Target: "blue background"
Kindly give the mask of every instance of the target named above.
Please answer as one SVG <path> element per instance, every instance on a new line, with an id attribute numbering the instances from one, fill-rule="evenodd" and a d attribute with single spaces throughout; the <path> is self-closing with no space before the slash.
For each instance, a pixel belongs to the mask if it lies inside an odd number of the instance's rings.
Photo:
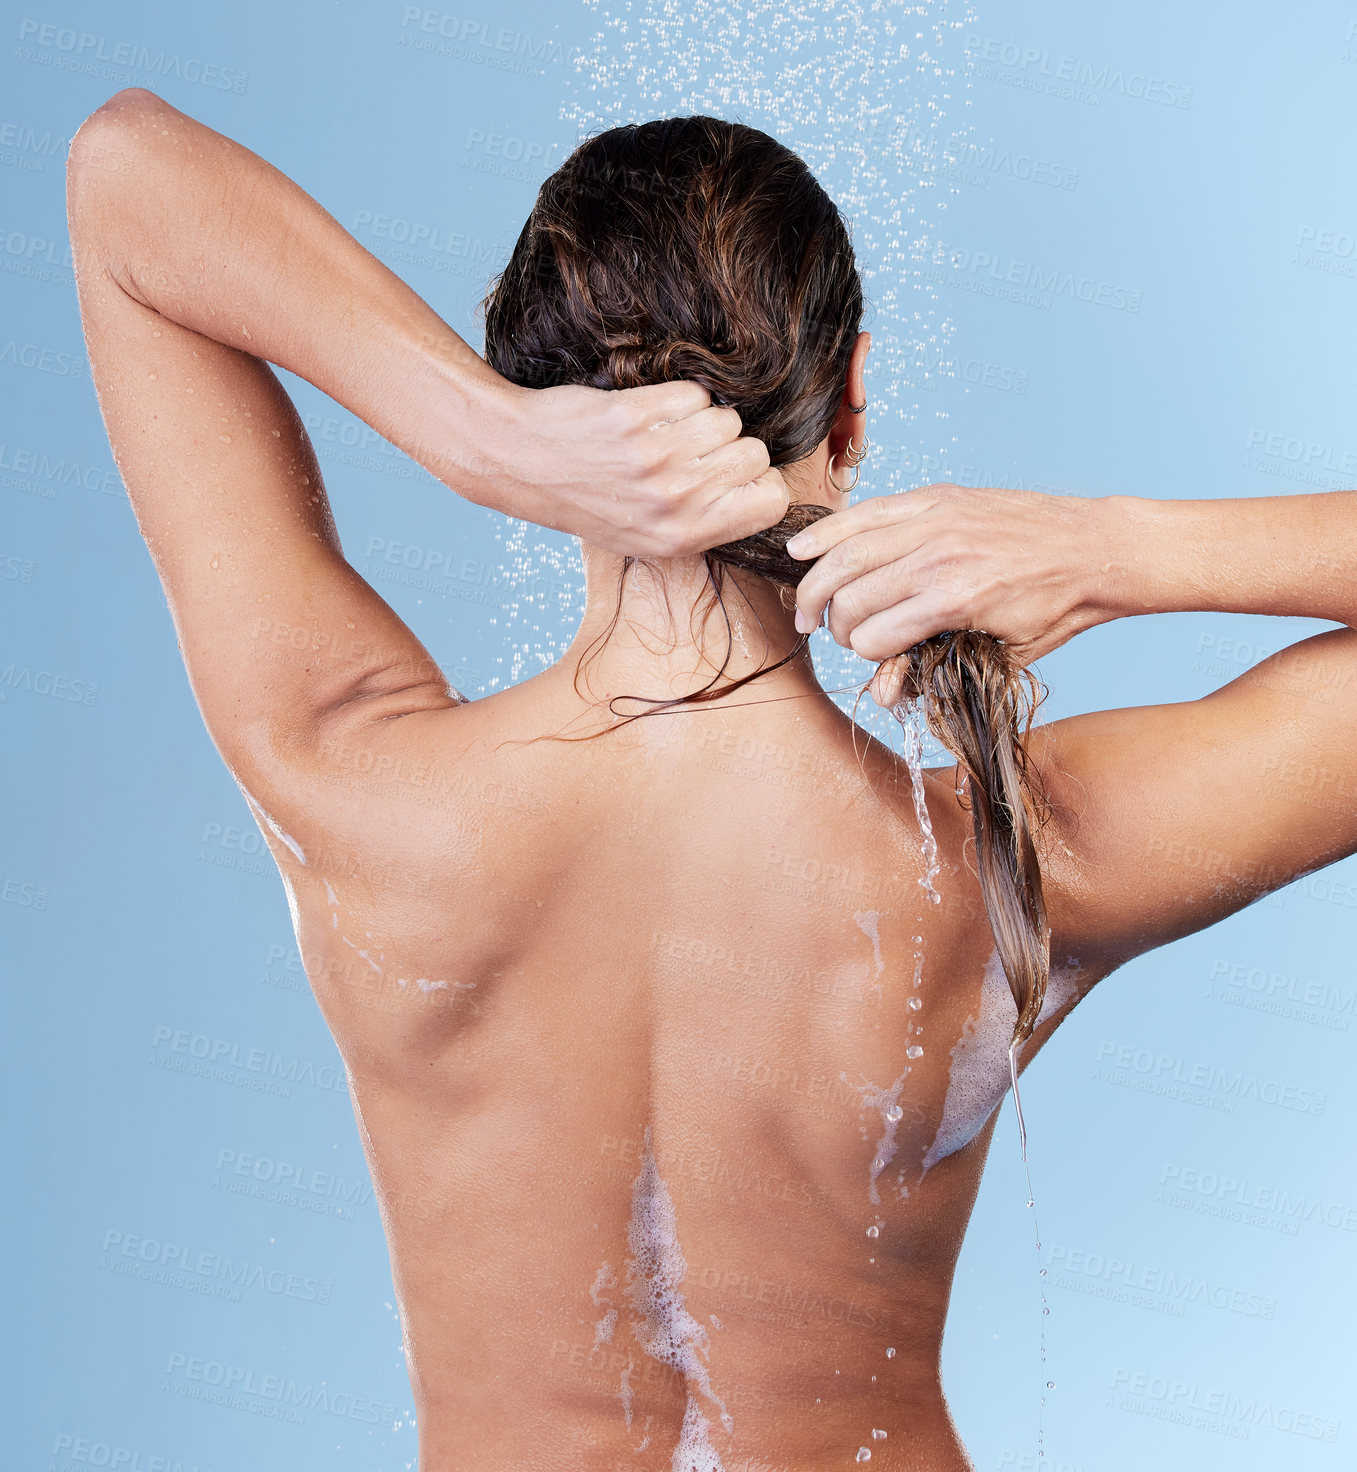
<path id="1" fill-rule="evenodd" d="M 78 122 L 121 85 L 145 85 L 288 171 L 476 343 L 475 306 L 545 176 L 588 125 L 698 109 L 747 119 L 802 150 L 853 221 L 873 303 L 871 494 L 942 479 L 1101 494 L 1207 497 L 1340 489 L 1353 480 L 1357 269 L 1351 141 L 1357 117 L 1357 10 L 1321 3 L 1255 16 L 1235 6 L 937 5 L 655 5 L 505 1 L 449 12 L 387 4 L 47 5 L 35 2 L 0 28 L 0 740 L 8 799 L 0 849 L 7 1143 L 3 1463 L 19 1469 L 97 1465 L 121 1448 L 137 1467 L 395 1469 L 412 1465 L 416 1443 L 382 1234 L 346 1096 L 329 1086 L 339 1060 L 299 970 L 281 888 L 238 792 L 207 741 L 184 678 L 165 604 L 112 466 L 83 357 L 64 223 L 62 159 Z M 1352 940 L 1357 868 L 1350 860 L 1113 976 L 1078 1011 L 1024 1082 L 1049 1302 L 1048 1472 L 1352 1467 L 1357 1420 L 1348 1356 L 1357 1264 Z M 313 427 L 347 551 L 473 696 L 550 660 L 572 618 L 573 553 L 564 539 L 510 530 L 448 494 L 307 385 L 288 379 Z M 1038 1270 L 1011 1109 L 1006 1106 L 959 1271 L 943 1361 L 948 1395 L 979 1469 L 1036 1466 Z M 1187 614 L 1102 627 L 1044 661 L 1052 713 L 1199 697 L 1320 624 Z M 1324 1094 L 1323 1113 L 1302 1113 L 1209 1089 L 1151 1093 L 1156 1068 L 1187 1072 L 1202 1063 Z M 1237 1207 L 1222 1178 L 1321 1204 L 1336 1223 Z M 219 1279 L 173 1267 L 206 1252 L 248 1264 L 258 1284 L 223 1298 Z M 228 1056 L 216 1079 L 176 1071 L 175 1029 Z M 476 238 L 468 256 L 412 248 L 419 227 Z M 827 683 L 870 673 L 819 636 Z M 996 278 L 1060 281 L 1073 287 L 1006 300 Z M 232 1057 L 277 1055 L 271 1093 Z"/>

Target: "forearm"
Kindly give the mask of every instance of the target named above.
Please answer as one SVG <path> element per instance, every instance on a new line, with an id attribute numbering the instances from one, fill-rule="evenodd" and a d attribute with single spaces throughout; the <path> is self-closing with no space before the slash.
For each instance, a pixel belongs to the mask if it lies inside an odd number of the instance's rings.
<path id="1" fill-rule="evenodd" d="M 1100 621 L 1135 614 L 1181 611 L 1211 611 L 1300 616 L 1357 624 L 1357 491 L 1226 500 L 1161 501 L 1113 496 L 1103 503 L 1113 529 L 1107 541 L 1112 554 L 1105 567 L 1092 569 Z"/>
<path id="2" fill-rule="evenodd" d="M 475 430 L 487 433 L 514 392 L 420 297 L 364 249 L 302 189 L 265 161 L 146 92 L 120 93 L 89 119 L 73 141 L 70 168 L 70 222 L 78 269 L 105 269 L 128 294 L 173 322 L 285 368 L 312 383 L 412 456 L 441 481 L 473 500 L 492 505 L 495 476 L 473 450 Z M 496 505 L 511 514 L 528 514 L 511 506 Z"/>

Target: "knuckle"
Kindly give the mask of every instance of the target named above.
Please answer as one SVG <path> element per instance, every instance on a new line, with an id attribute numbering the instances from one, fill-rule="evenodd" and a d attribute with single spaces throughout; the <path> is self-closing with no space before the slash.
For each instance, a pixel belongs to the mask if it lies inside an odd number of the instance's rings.
<path id="1" fill-rule="evenodd" d="M 837 546 L 828 556 L 832 570 L 854 579 L 861 574 L 868 565 L 869 557 L 868 548 L 857 539 L 850 538 Z"/>
<path id="2" fill-rule="evenodd" d="M 835 591 L 833 595 L 833 615 L 841 622 L 851 625 L 859 623 L 865 615 L 861 596 L 852 586 Z"/>
<path id="3" fill-rule="evenodd" d="M 647 519 L 655 526 L 665 528 L 672 524 L 682 507 L 684 500 L 683 492 L 673 477 L 653 472 L 644 483 L 642 493 Z"/>
<path id="4" fill-rule="evenodd" d="M 922 560 L 922 564 L 936 580 L 947 580 L 954 577 L 962 556 L 962 549 L 959 540 L 952 535 L 945 533 L 930 544 Z"/>
<path id="5" fill-rule="evenodd" d="M 948 629 L 956 629 L 968 627 L 969 617 L 963 598 L 952 593 L 938 600 L 938 616 Z"/>

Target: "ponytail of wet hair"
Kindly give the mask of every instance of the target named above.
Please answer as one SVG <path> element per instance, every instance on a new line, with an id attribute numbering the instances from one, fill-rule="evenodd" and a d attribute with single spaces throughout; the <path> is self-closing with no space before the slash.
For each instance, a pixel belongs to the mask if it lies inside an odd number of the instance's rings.
<path id="1" fill-rule="evenodd" d="M 827 438 L 840 410 L 850 358 L 864 312 L 862 288 L 846 223 L 802 159 L 768 134 L 741 124 L 696 115 L 617 127 L 588 139 L 544 182 L 513 251 L 484 303 L 486 360 L 501 375 L 527 388 L 577 383 L 612 389 L 689 379 L 740 413 L 745 433 L 764 442 L 774 467 L 806 458 Z M 931 731 L 957 756 L 971 811 L 980 888 L 999 954 L 1019 1011 L 1015 1043 L 1030 1035 L 1045 995 L 1049 945 L 1034 835 L 1039 805 L 1027 769 L 1024 740 L 1035 701 L 1023 699 L 1032 682 L 1011 663 L 1002 643 L 979 632 L 938 635 L 902 657 Z M 813 564 L 787 555 L 786 540 L 830 509 L 795 503 L 776 526 L 704 552 L 710 592 L 725 616 L 726 568 L 738 568 L 794 589 Z M 806 634 L 784 658 L 737 680 L 720 683 L 734 646 L 708 686 L 673 700 L 618 696 L 650 705 L 618 724 L 717 699 L 790 661 L 806 648 Z M 628 575 L 646 558 L 626 557 L 618 590 L 618 616 Z"/>
<path id="2" fill-rule="evenodd" d="M 1031 673 L 1015 664 L 1002 641 L 987 633 L 969 630 L 943 633 L 925 641 L 898 658 L 904 667 L 906 699 L 918 699 L 930 731 L 958 759 L 958 793 L 963 783 L 972 821 L 977 877 L 997 951 L 1019 1014 L 1011 1042 L 1019 1045 L 1032 1035 L 1045 997 L 1050 965 L 1050 938 L 1035 834 L 1046 817 L 1045 799 L 1028 760 L 1026 737 L 1044 691 Z"/>

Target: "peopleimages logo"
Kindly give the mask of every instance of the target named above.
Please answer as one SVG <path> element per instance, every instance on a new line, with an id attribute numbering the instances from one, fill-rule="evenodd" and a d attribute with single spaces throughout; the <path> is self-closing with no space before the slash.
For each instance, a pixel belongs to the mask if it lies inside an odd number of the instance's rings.
<path id="1" fill-rule="evenodd" d="M 1104 64 L 1100 65 L 1074 57 L 1054 54 L 1039 47 L 972 35 L 967 38 L 965 48 L 975 75 L 1081 101 L 1100 102 L 1102 95 L 1113 93 L 1185 110 L 1191 106 L 1192 89 L 1136 71 Z"/>
<path id="2" fill-rule="evenodd" d="M 247 1400 L 275 1403 L 279 1407 L 300 1413 L 287 1418 L 300 1425 L 306 1411 L 318 1409 L 337 1417 L 395 1429 L 399 1418 L 395 1405 L 331 1389 L 325 1383 L 301 1385 L 282 1374 L 260 1374 L 249 1368 L 175 1351 L 168 1356 L 165 1373 L 180 1382 L 174 1389 L 185 1398 L 243 1407 Z M 219 1394 L 205 1394 L 204 1388 Z"/>
<path id="3" fill-rule="evenodd" d="M 119 1273 L 239 1301 L 241 1288 L 252 1288 L 302 1301 L 329 1304 L 333 1290 L 333 1281 L 318 1279 L 207 1251 L 196 1251 L 187 1246 L 109 1229 L 104 1233 L 100 1266 Z"/>
<path id="4" fill-rule="evenodd" d="M 194 1033 L 160 1024 L 153 1029 L 151 1061 L 171 1071 L 197 1075 L 233 1083 L 250 1082 L 264 1091 L 290 1095 L 292 1084 L 306 1084 L 323 1090 L 348 1093 L 347 1078 L 342 1065 L 326 1063 L 317 1067 L 312 1061 L 283 1055 L 272 1049 L 242 1047 L 238 1042 Z"/>
<path id="5" fill-rule="evenodd" d="M 925 264 L 948 268 L 958 276 L 997 286 L 1027 290 L 1036 294 L 1035 305 L 1043 300 L 1063 296 L 1092 305 L 1134 313 L 1140 312 L 1142 297 L 1141 291 L 1126 286 L 1077 275 L 1063 267 L 1048 267 L 1035 263 L 1005 260 L 1001 255 L 949 246 L 940 242 L 925 259 Z"/>
<path id="6" fill-rule="evenodd" d="M 138 73 L 180 80 L 242 95 L 248 84 L 248 73 L 193 57 L 185 57 L 124 40 L 26 17 L 19 22 L 19 40 L 31 44 L 17 48 L 16 58 L 107 80 L 132 82 Z"/>
<path id="7" fill-rule="evenodd" d="M 139 1449 L 59 1432 L 54 1439 L 50 1456 L 65 1458 L 50 1464 L 48 1472 L 63 1472 L 64 1468 L 73 1465 L 110 1469 L 114 1472 L 211 1472 L 208 1468 L 195 1462 L 185 1462 L 173 1456 L 157 1454 L 145 1454 Z"/>
<path id="8" fill-rule="evenodd" d="M 220 1176 L 241 1178 L 242 1185 L 248 1188 L 269 1186 L 279 1193 L 318 1197 L 328 1201 L 337 1201 L 343 1206 L 364 1205 L 373 1198 L 371 1184 L 361 1179 L 350 1181 L 342 1175 L 223 1147 L 217 1152 L 215 1168 Z"/>
<path id="9" fill-rule="evenodd" d="M 1095 1056 L 1099 1063 L 1111 1062 L 1109 1067 L 1099 1070 L 1098 1076 L 1106 1082 L 1143 1081 L 1154 1086 L 1145 1092 L 1162 1092 L 1174 1097 L 1190 1098 L 1192 1090 L 1217 1094 L 1231 1111 L 1236 1100 L 1267 1104 L 1305 1114 L 1323 1115 L 1327 1099 L 1327 1095 L 1274 1079 L 1262 1078 L 1245 1070 L 1204 1062 L 1193 1062 L 1178 1056 L 1103 1039 L 1099 1044 Z"/>
<path id="10" fill-rule="evenodd" d="M 1092 1252 L 1053 1243 L 1046 1257 L 1058 1287 L 1146 1307 L 1148 1299 L 1159 1298 L 1161 1308 L 1180 1317 L 1187 1305 L 1205 1306 L 1245 1316 L 1273 1319 L 1277 1301 L 1270 1296 L 1217 1281 L 1112 1254 Z"/>
<path id="11" fill-rule="evenodd" d="M 580 48 L 574 48 L 568 53 L 559 41 L 549 36 L 538 36 L 482 18 L 407 5 L 402 14 L 400 44 L 493 66 L 502 70 L 537 76 L 543 63 L 562 65 L 580 56 Z"/>
<path id="12" fill-rule="evenodd" d="M 1231 1220 L 1250 1222 L 1250 1214 L 1266 1213 L 1275 1219 L 1280 1228 L 1294 1234 L 1302 1222 L 1310 1222 L 1349 1232 L 1357 1232 L 1357 1206 L 1318 1198 L 1222 1173 L 1168 1162 L 1161 1171 L 1157 1201 L 1171 1205 L 1194 1201 L 1216 1208 L 1207 1213 Z"/>
<path id="13" fill-rule="evenodd" d="M 1201 1429 L 1227 1429 L 1244 1440 L 1253 1426 L 1274 1429 L 1309 1439 L 1336 1442 L 1342 1424 L 1338 1420 L 1315 1414 L 1268 1398 L 1206 1387 L 1191 1382 L 1129 1369 L 1116 1369 L 1111 1384 L 1114 1395 L 1128 1397 L 1133 1403 L 1119 1405 L 1120 1409 L 1139 1410 L 1134 1402 L 1139 1401 L 1164 1411 L 1154 1417 L 1193 1425 L 1195 1417 L 1213 1418 L 1222 1423 L 1219 1427 L 1205 1426 Z"/>

